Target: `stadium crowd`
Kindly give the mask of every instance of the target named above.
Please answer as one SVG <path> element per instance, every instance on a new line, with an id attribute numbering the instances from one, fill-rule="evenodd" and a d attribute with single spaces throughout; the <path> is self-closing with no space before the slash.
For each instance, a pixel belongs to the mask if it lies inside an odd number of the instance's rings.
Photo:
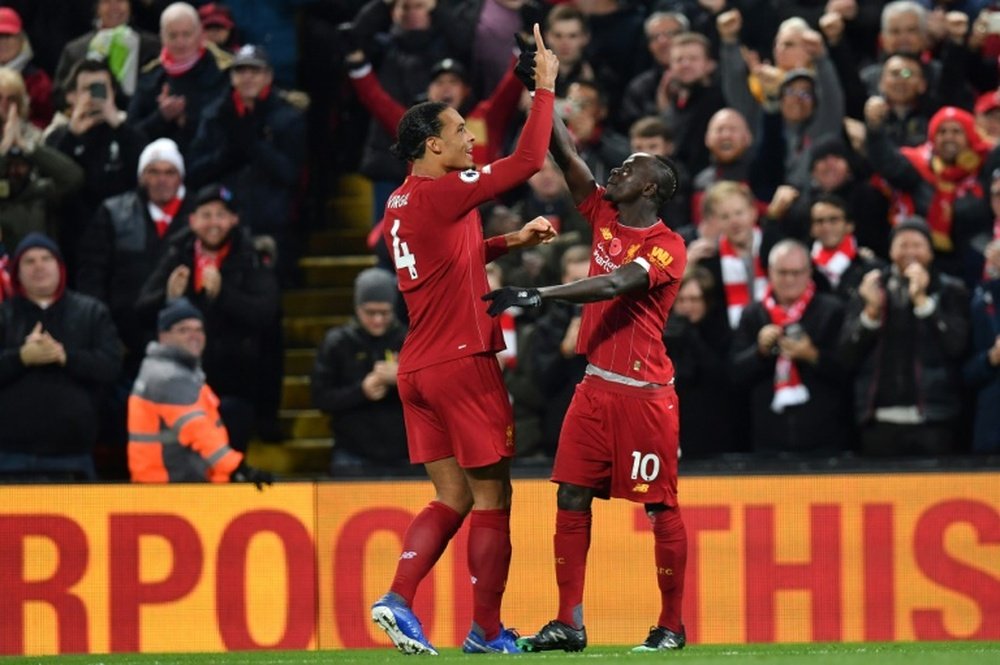
<path id="1" fill-rule="evenodd" d="M 660 210 L 662 220 L 688 242 L 688 267 L 663 338 L 676 370 L 684 458 L 744 453 L 773 458 L 1000 453 L 1000 72 L 1000 3 L 989 0 L 231 0 L 227 4 L 149 0 L 0 0 L 0 365 L 0 475 L 5 479 L 127 477 L 127 446 L 163 446 L 163 467 L 143 477 L 161 480 L 190 479 L 190 466 L 173 474 L 167 448 L 185 445 L 204 479 L 263 479 L 242 457 L 252 437 L 273 437 L 283 375 L 280 294 L 297 283 L 296 261 L 309 231 L 338 221 L 324 219 L 330 182 L 356 172 L 373 182 L 370 246 L 379 264 L 357 277 L 354 321 L 329 332 L 318 351 L 311 389 L 316 407 L 330 414 L 335 439 L 332 475 L 403 473 L 407 464 L 394 361 L 405 335 L 407 315 L 393 286 L 395 252 L 382 241 L 381 223 L 387 199 L 406 177 L 406 165 L 389 152 L 400 116 L 416 101 L 444 102 L 461 112 L 476 140 L 472 157 L 480 166 L 512 152 L 531 99 L 514 74 L 518 42 L 536 21 L 559 60 L 556 108 L 598 184 L 633 151 L 673 157 L 683 169 L 680 192 Z M 587 362 L 576 352 L 580 307 L 556 301 L 539 310 L 509 311 L 501 318 L 508 349 L 499 357 L 515 412 L 518 454 L 552 457 L 565 409 Z M 486 236 L 503 235 L 542 215 L 560 232 L 556 242 L 502 257 L 489 267 L 490 284 L 532 287 L 586 277 L 593 233 L 613 257 L 633 251 L 603 228 L 589 228 L 551 159 L 528 183 L 480 209 Z M 182 371 L 190 386 L 206 385 L 226 431 L 208 447 L 183 418 L 131 433 L 135 400 L 183 399 L 135 380 L 141 372 Z M 182 323 L 203 340 L 180 364 L 163 361 L 163 345 Z M 180 301 L 193 315 L 182 319 L 162 314 Z"/>

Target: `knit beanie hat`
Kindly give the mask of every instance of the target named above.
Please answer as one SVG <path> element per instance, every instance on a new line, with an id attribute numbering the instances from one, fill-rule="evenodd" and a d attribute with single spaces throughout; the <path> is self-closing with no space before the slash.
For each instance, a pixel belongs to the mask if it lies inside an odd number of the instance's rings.
<path id="1" fill-rule="evenodd" d="M 181 321 L 187 319 L 197 319 L 200 321 L 205 321 L 202 312 L 190 302 L 187 298 L 181 297 L 170 303 L 159 312 L 157 322 L 158 331 L 163 332 L 168 331 L 172 326 Z"/>
<path id="2" fill-rule="evenodd" d="M 395 304 L 397 296 L 397 289 L 395 280 L 392 274 L 385 270 L 373 267 L 364 270 L 356 277 L 354 285 L 354 301 L 356 306 L 371 302 L 379 302 Z"/>
<path id="3" fill-rule="evenodd" d="M 60 270 L 60 282 L 54 298 L 59 299 L 65 290 L 66 284 L 66 272 L 64 259 L 56 242 L 41 232 L 30 232 L 17 245 L 14 253 L 9 272 L 14 292 L 23 295 L 24 291 L 19 278 L 19 264 L 24 253 L 33 248 L 41 248 L 50 251 L 58 262 Z"/>
<path id="4" fill-rule="evenodd" d="M 922 234 L 927 240 L 929 244 L 933 247 L 932 236 L 928 225 L 924 218 L 916 215 L 912 215 L 907 217 L 892 228 L 891 235 L 891 241 L 901 232 L 908 230 L 916 231 Z"/>
<path id="5" fill-rule="evenodd" d="M 145 147 L 140 155 L 138 163 L 137 175 L 140 177 L 147 166 L 156 161 L 166 161 L 175 167 L 183 178 L 185 175 L 185 169 L 184 160 L 177 145 L 173 140 L 166 138 L 160 138 L 150 143 Z"/>

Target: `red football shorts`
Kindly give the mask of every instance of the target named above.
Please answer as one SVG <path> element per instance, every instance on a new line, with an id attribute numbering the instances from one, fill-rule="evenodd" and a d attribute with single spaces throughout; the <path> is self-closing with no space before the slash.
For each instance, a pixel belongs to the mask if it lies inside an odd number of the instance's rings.
<path id="1" fill-rule="evenodd" d="M 462 468 L 476 468 L 493 464 L 515 453 L 512 409 L 495 354 L 478 354 L 457 359 L 398 375 L 397 384 L 403 407 L 410 461 L 416 465 L 454 456 Z"/>
<path id="2" fill-rule="evenodd" d="M 678 400 L 672 385 L 654 389 L 633 387 L 607 381 L 588 374 L 577 387 L 563 422 L 552 475 L 553 482 L 563 482 L 593 489 L 598 498 L 618 497 L 641 503 L 662 503 L 676 507 L 677 479 L 677 455 L 679 440 Z"/>

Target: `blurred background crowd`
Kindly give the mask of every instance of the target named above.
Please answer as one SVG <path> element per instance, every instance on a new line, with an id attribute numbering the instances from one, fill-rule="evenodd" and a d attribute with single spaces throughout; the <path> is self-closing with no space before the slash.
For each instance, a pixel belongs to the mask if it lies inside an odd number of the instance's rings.
<path id="1" fill-rule="evenodd" d="M 683 458 L 822 459 L 1000 453 L 1000 147 L 1000 2 L 985 0 L 231 0 L 225 4 L 150 0 L 0 0 L 0 467 L 8 480 L 65 473 L 78 478 L 127 479 L 126 448 L 142 442 L 130 433 L 129 398 L 149 343 L 164 334 L 157 313 L 182 297 L 197 309 L 207 338 L 199 359 L 234 450 L 291 438 L 280 417 L 289 383 L 283 308 L 304 284 L 311 236 L 343 227 L 329 201 L 342 182 L 362 180 L 365 256 L 357 262 L 343 320 L 320 336 L 308 359 L 308 405 L 326 415 L 333 444 L 328 469 L 335 477 L 409 473 L 394 367 L 407 322 L 380 224 L 386 199 L 406 176 L 406 166 L 388 152 L 404 109 L 422 100 L 442 101 L 461 111 L 476 138 L 474 158 L 480 166 L 510 153 L 530 104 L 514 74 L 515 39 L 537 22 L 560 62 L 556 109 L 599 183 L 634 150 L 673 157 L 684 169 L 682 187 L 660 216 L 688 242 L 689 266 L 663 339 L 677 371 Z M 515 411 L 519 454 L 543 462 L 553 455 L 563 414 L 586 362 L 576 351 L 580 308 L 554 302 L 540 311 L 509 311 L 501 319 L 509 349 L 500 355 Z M 561 233 L 556 243 L 503 258 L 487 267 L 492 285 L 538 286 L 586 277 L 594 234 L 614 255 L 631 250 L 588 225 L 574 209 L 558 168 L 550 161 L 528 184 L 480 210 L 486 236 L 501 235 L 543 214 Z"/>

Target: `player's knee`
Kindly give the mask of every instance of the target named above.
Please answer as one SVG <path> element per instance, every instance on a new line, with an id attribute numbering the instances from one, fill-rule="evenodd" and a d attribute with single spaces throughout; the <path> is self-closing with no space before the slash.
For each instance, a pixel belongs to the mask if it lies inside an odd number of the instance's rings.
<path id="1" fill-rule="evenodd" d="M 563 510 L 584 511 L 589 510 L 592 500 L 593 494 L 591 489 L 569 484 L 563 483 L 559 485 L 557 493 L 557 504 L 559 509 Z"/>

